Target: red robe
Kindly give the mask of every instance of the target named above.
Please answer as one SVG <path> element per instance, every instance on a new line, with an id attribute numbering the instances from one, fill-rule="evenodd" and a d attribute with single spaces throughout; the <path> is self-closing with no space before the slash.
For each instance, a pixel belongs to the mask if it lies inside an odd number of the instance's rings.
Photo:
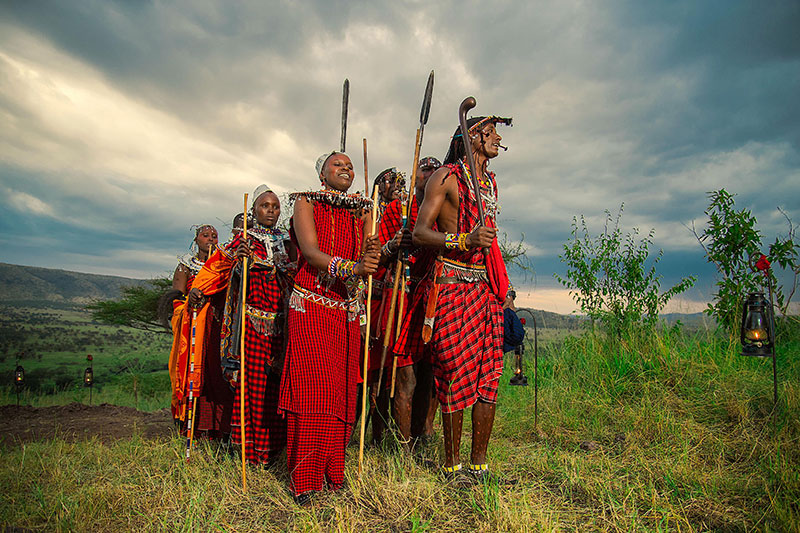
<path id="1" fill-rule="evenodd" d="M 286 431 L 285 421 L 277 411 L 278 389 L 280 378 L 280 365 L 284 348 L 285 292 L 291 272 L 280 232 L 276 232 L 274 242 L 270 237 L 271 229 L 257 228 L 250 231 L 249 239 L 254 249 L 253 261 L 249 264 L 245 314 L 245 453 L 248 461 L 257 464 L 274 460 L 285 445 Z M 222 366 L 225 377 L 233 389 L 232 440 L 234 444 L 241 444 L 241 415 L 239 385 L 241 326 L 241 262 L 236 260 L 235 253 L 242 240 L 241 232 L 209 259 L 197 279 L 196 286 L 206 295 L 222 294 L 226 289 L 225 311 L 220 334 L 222 349 Z M 266 236 L 274 253 L 268 254 L 265 242 L 253 236 L 254 231 Z"/>
<path id="2" fill-rule="evenodd" d="M 175 335 L 170 360 L 170 374 L 173 379 L 173 397 L 172 402 L 173 416 L 183 421 L 187 418 L 186 408 L 190 387 L 195 402 L 193 427 L 195 432 L 205 432 L 207 436 L 218 437 L 230 431 L 230 423 L 232 400 L 230 389 L 222 377 L 219 361 L 219 346 L 221 298 L 213 298 L 197 311 L 195 320 L 192 308 L 184 301 L 176 301 L 172 322 Z M 199 273 L 190 275 L 187 284 L 187 292 L 196 286 L 202 289 L 202 268 Z M 195 328 L 195 345 L 193 351 L 191 346 L 192 326 L 194 321 Z M 196 362 L 192 373 L 192 358 Z"/>
<path id="3" fill-rule="evenodd" d="M 410 251 L 408 259 L 410 275 L 407 285 L 407 291 L 404 297 L 403 314 L 400 320 L 400 334 L 390 345 L 398 361 L 397 367 L 408 366 L 428 357 L 428 352 L 421 335 L 425 312 L 425 280 L 433 265 L 436 253 L 432 248 L 413 247 Z M 380 225 L 379 237 L 382 245 L 389 241 L 402 227 L 402 207 L 398 199 L 388 206 Z M 409 215 L 408 230 L 413 231 L 418 215 L 417 201 L 413 201 Z M 387 282 L 388 290 L 384 297 L 388 299 L 391 297 L 392 286 Z M 394 275 L 394 263 L 387 278 Z"/>
<path id="4" fill-rule="evenodd" d="M 300 252 L 288 317 L 288 345 L 280 391 L 279 409 L 286 414 L 288 424 L 287 459 L 294 495 L 321 490 L 325 481 L 330 488 L 339 488 L 344 480 L 344 457 L 355 417 L 362 344 L 359 319 L 362 312 L 356 293 L 339 278 L 334 278 L 310 265 Z M 351 260 L 359 260 L 363 239 L 363 221 L 346 208 L 334 206 L 316 199 L 312 205 L 319 250 L 329 254 Z"/>
<path id="5" fill-rule="evenodd" d="M 441 277 L 457 278 L 461 283 L 439 285 L 431 349 L 437 397 L 445 414 L 467 408 L 479 400 L 490 403 L 496 403 L 498 383 L 503 371 L 502 341 L 503 337 L 502 310 L 487 281 L 484 255 L 478 247 L 465 251 L 447 249 L 441 252 Z M 470 233 L 479 223 L 476 196 L 460 164 L 446 165 L 457 178 L 459 197 L 457 233 Z M 494 175 L 490 173 L 487 182 L 481 186 L 485 213 L 493 224 L 497 190 Z M 501 263 L 503 275 L 506 269 Z"/>

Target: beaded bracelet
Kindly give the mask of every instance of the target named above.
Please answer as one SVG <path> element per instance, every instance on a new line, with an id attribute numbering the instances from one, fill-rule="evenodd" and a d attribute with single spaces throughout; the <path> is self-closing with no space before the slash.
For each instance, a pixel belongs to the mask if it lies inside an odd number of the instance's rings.
<path id="1" fill-rule="evenodd" d="M 343 278 L 348 278 L 354 275 L 355 271 L 356 261 L 346 260 L 340 258 L 340 260 L 336 266 L 336 276 Z"/>
<path id="2" fill-rule="evenodd" d="M 390 256 L 396 253 L 398 248 L 397 244 L 394 239 L 393 239 L 384 244 L 381 251 L 383 256 Z"/>
<path id="3" fill-rule="evenodd" d="M 467 251 L 468 247 L 466 243 L 466 240 L 469 234 L 467 233 L 460 233 L 457 240 L 458 244 L 458 249 L 462 251 Z"/>
<path id="4" fill-rule="evenodd" d="M 459 247 L 458 236 L 457 234 L 449 233 L 445 233 L 445 241 L 444 246 L 448 249 L 456 249 Z"/>
<path id="5" fill-rule="evenodd" d="M 345 260 L 337 256 L 333 256 L 330 261 L 327 268 L 328 274 L 332 277 L 336 277 L 338 270 L 338 264 Z"/>

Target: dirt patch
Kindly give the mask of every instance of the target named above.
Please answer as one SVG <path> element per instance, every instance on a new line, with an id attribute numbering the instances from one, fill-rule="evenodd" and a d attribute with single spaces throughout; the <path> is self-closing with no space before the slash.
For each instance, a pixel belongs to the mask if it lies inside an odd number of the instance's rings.
<path id="1" fill-rule="evenodd" d="M 71 441 L 90 439 L 95 436 L 105 443 L 130 437 L 137 434 L 150 439 L 169 437 L 174 434 L 174 428 L 169 408 L 152 413 L 142 412 L 133 408 L 104 404 L 93 406 L 76 403 L 62 406 L 38 407 L 8 405 L 0 407 L 0 445 L 15 445 L 25 442 L 49 439 L 56 437 Z"/>

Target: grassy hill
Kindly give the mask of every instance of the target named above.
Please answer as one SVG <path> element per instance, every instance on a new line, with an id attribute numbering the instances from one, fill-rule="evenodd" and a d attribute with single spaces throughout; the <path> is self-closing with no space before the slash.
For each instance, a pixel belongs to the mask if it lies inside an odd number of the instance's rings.
<path id="1" fill-rule="evenodd" d="M 53 269 L 0 263 L 0 302 L 7 305 L 20 305 L 41 307 L 48 306 L 58 308 L 82 306 L 95 300 L 113 299 L 119 297 L 121 287 L 126 286 L 143 284 L 147 281 L 122 277 L 82 273 Z"/>

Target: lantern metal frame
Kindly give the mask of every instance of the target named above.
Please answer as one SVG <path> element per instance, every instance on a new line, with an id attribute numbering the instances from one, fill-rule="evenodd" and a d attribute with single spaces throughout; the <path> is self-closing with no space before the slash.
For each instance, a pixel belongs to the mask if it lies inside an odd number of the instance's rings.
<path id="1" fill-rule="evenodd" d="M 775 346 L 774 300 L 771 274 L 771 270 L 768 266 L 764 272 L 766 280 L 768 295 L 768 300 L 764 296 L 763 291 L 750 293 L 744 301 L 742 309 L 742 318 L 740 330 L 740 342 L 742 346 L 741 356 L 772 358 L 773 376 L 773 406 L 777 405 L 778 398 L 777 387 L 777 360 Z M 766 342 L 755 343 L 746 338 L 746 326 L 748 312 L 757 305 L 763 306 L 768 329 Z M 751 256 L 750 264 L 753 270 L 757 271 Z"/>

